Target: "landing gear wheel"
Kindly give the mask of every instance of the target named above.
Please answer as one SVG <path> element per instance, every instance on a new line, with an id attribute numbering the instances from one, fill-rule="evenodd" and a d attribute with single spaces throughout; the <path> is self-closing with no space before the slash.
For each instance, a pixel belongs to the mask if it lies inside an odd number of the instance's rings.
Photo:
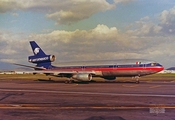
<path id="1" fill-rule="evenodd" d="M 66 79 L 65 84 L 71 84 L 72 82 L 72 80 L 67 80 Z"/>
<path id="2" fill-rule="evenodd" d="M 137 79 L 136 84 L 139 84 L 141 82 L 138 80 Z"/>
<path id="3" fill-rule="evenodd" d="M 72 82 L 72 80 L 69 80 L 69 84 L 73 83 Z"/>
<path id="4" fill-rule="evenodd" d="M 69 82 L 69 80 L 67 80 L 66 79 L 65 84 L 68 84 Z"/>
<path id="5" fill-rule="evenodd" d="M 139 76 L 135 76 L 136 80 L 136 84 L 139 84 L 140 83 L 139 79 L 140 77 Z"/>

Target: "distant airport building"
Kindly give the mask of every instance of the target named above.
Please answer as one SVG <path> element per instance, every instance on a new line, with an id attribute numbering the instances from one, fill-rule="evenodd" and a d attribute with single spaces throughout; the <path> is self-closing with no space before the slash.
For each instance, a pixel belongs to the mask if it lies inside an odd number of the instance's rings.
<path id="1" fill-rule="evenodd" d="M 0 71 L 0 74 L 28 74 L 30 73 L 26 73 L 21 71 Z"/>
<path id="2" fill-rule="evenodd" d="M 172 68 L 169 68 L 165 70 L 163 70 L 160 72 L 158 73 L 173 73 L 171 74 L 175 73 L 175 67 L 170 67 Z"/>
<path id="3" fill-rule="evenodd" d="M 15 74 L 15 71 L 0 71 L 0 74 Z"/>

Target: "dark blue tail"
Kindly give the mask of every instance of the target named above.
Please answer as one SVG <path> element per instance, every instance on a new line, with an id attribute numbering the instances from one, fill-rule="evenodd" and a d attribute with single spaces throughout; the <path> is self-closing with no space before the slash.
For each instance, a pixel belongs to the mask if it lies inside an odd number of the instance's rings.
<path id="1" fill-rule="evenodd" d="M 46 55 L 43 51 L 38 45 L 35 41 L 30 41 L 30 44 L 33 52 L 35 56 L 44 56 L 42 57 L 46 56 Z"/>
<path id="2" fill-rule="evenodd" d="M 52 63 L 55 59 L 55 56 L 53 55 L 46 55 L 43 50 L 39 47 L 35 41 L 30 41 L 30 43 L 32 50 L 34 54 L 34 56 L 29 56 L 28 58 L 29 62 L 31 62 L 37 64 L 37 67 L 42 67 L 43 68 L 50 69 L 54 66 L 51 65 L 51 61 Z"/>

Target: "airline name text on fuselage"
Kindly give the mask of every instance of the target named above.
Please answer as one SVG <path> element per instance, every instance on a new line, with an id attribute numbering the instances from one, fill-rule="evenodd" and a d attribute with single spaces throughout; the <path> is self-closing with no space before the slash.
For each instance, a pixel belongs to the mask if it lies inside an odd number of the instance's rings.
<path id="1" fill-rule="evenodd" d="M 31 59 L 28 61 L 35 62 L 40 61 L 49 60 L 49 57 L 44 57 L 42 58 Z"/>

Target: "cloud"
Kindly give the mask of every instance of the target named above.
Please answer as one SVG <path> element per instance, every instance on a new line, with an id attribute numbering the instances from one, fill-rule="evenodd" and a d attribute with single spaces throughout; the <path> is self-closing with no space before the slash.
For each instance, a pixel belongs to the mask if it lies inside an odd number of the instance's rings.
<path id="1" fill-rule="evenodd" d="M 7 31 L 0 31 L 0 47 L 1 47 L 0 51 L 1 61 L 13 61 L 18 63 L 22 63 L 27 62 L 27 57 L 32 54 L 28 40 L 36 40 L 41 47 L 45 50 L 47 54 L 54 54 L 57 56 L 58 60 L 57 62 L 61 61 L 65 61 L 74 60 L 72 61 L 89 60 L 102 59 L 102 57 L 104 57 L 110 59 L 108 56 L 115 52 L 120 50 L 121 46 L 127 46 L 128 41 L 125 41 L 121 39 L 120 38 L 119 32 L 116 27 L 111 27 L 111 28 L 105 25 L 101 24 L 97 25 L 94 29 L 88 30 L 78 30 L 72 31 L 56 30 L 49 33 L 41 34 L 32 34 L 26 38 L 21 36 L 24 36 L 19 34 L 21 33 L 14 33 Z M 18 45 L 15 44 L 17 43 Z M 113 57 L 115 56 L 114 54 Z"/>
<path id="2" fill-rule="evenodd" d="M 72 61 L 77 61 L 100 60 L 104 60 L 127 59 L 145 59 L 154 60 L 164 64 L 166 67 L 171 64 L 172 64 L 175 57 L 171 51 L 173 50 L 175 45 L 173 41 L 173 37 L 169 37 L 168 40 L 166 36 L 152 35 L 153 36 L 147 35 L 140 35 L 131 34 L 127 32 L 122 32 L 115 27 L 109 27 L 103 24 L 98 24 L 95 28 L 88 30 L 78 30 L 72 31 L 56 30 L 46 34 L 34 34 L 29 37 L 33 40 L 36 40 L 39 45 L 44 49 L 46 53 L 50 53 L 56 55 L 57 59 L 54 63 L 59 65 L 59 62 Z M 164 58 L 171 58 L 167 59 Z"/>
<path id="3" fill-rule="evenodd" d="M 103 24 L 98 24 L 95 28 L 88 30 L 78 30 L 71 31 L 59 30 L 55 30 L 49 33 L 37 34 L 33 34 L 24 37 L 23 33 L 14 33 L 7 31 L 0 31 L 0 47 L 1 47 L 0 51 L 1 61 L 20 63 L 27 64 L 27 57 L 33 54 L 28 41 L 31 40 L 35 40 L 40 46 L 48 54 L 54 54 L 57 58 L 54 64 L 59 64 L 59 62 L 70 61 L 79 61 L 98 60 L 102 60 L 129 59 L 133 58 L 144 59 L 144 58 L 157 61 L 165 64 L 166 66 L 173 63 L 175 56 L 171 51 L 173 50 L 175 45 L 173 41 L 174 37 L 169 36 L 169 38 L 162 36 L 138 36 L 134 34 L 130 34 L 126 32 L 122 32 L 115 27 L 109 27 Z M 163 58 L 169 58 L 169 60 Z M 168 60 L 168 64 L 167 63 Z"/>
<path id="4" fill-rule="evenodd" d="M 18 17 L 20 15 L 17 13 L 12 13 L 12 16 Z"/>
<path id="5" fill-rule="evenodd" d="M 48 53 L 53 53 L 57 55 L 58 57 L 64 61 L 65 60 L 80 60 L 83 58 L 84 60 L 89 59 L 89 60 L 96 59 L 91 56 L 98 56 L 97 59 L 101 58 L 100 55 L 100 54 L 105 53 L 103 52 L 110 53 L 116 51 L 116 49 L 118 49 L 120 45 L 116 42 L 119 41 L 121 41 L 117 39 L 117 37 L 119 34 L 117 28 L 113 27 L 110 28 L 105 25 L 101 24 L 95 28 L 87 31 L 85 30 L 78 30 L 78 29 L 74 31 L 65 31 L 57 30 L 47 34 L 41 34 L 35 35 L 35 34 L 30 37 L 42 43 L 44 43 L 43 46 L 50 52 Z M 52 51 L 50 48 L 52 45 Z M 122 43 L 125 44 L 125 42 Z M 41 39 L 42 37 L 42 41 Z"/>
<path id="6" fill-rule="evenodd" d="M 58 24 L 69 24 L 79 21 L 83 19 L 87 19 L 88 18 L 94 14 L 100 12 L 112 9 L 115 7 L 114 5 L 110 4 L 104 0 L 97 0 L 85 1 L 73 0 L 72 2 L 67 4 L 67 6 L 65 3 L 65 8 L 49 14 L 47 14 L 47 17 L 56 21 L 57 21 Z"/>
<path id="7" fill-rule="evenodd" d="M 175 21 L 175 7 L 174 7 L 169 10 L 164 10 L 160 15 L 160 19 L 159 17 L 160 21 L 160 25 L 163 29 L 162 30 L 163 33 L 170 34 L 174 34 L 175 30 L 175 23 L 174 25 Z"/>
<path id="8" fill-rule="evenodd" d="M 162 29 L 162 26 L 156 25 L 152 22 L 148 22 L 139 21 L 135 22 L 136 23 L 130 25 L 130 27 L 132 27 L 135 29 L 131 29 L 127 31 L 128 34 L 132 34 L 138 37 L 141 36 L 157 36 L 157 35 L 159 36 Z"/>
<path id="9" fill-rule="evenodd" d="M 118 4 L 119 3 L 126 3 L 136 1 L 134 0 L 114 0 L 114 3 Z"/>
<path id="10" fill-rule="evenodd" d="M 127 33 L 123 33 L 119 31 L 116 27 L 109 27 L 105 25 L 101 24 L 98 25 L 94 29 L 88 30 L 84 30 L 66 31 L 56 30 L 50 33 L 46 34 L 33 34 L 30 38 L 37 41 L 46 49 L 48 53 L 52 53 L 58 56 L 60 61 L 71 60 L 79 61 L 84 60 L 108 59 L 125 58 L 139 58 L 139 56 L 143 56 L 142 53 L 146 51 L 150 46 L 154 47 L 151 45 L 152 43 L 150 39 L 150 45 L 146 39 L 148 38 L 135 38 L 134 35 L 131 35 Z"/>
<path id="11" fill-rule="evenodd" d="M 128 28 L 129 30 L 126 32 L 129 34 L 135 34 L 137 36 L 163 36 L 174 35 L 175 31 L 175 7 L 171 8 L 172 9 L 162 11 L 157 18 L 152 18 L 151 20 L 148 16 L 144 17 L 137 21 L 129 25 Z"/>
<path id="12" fill-rule="evenodd" d="M 23 37 L 22 33 L 15 33 L 8 31 L 0 30 L 0 49 L 1 47 L 0 52 L 0 61 L 7 62 L 11 61 L 12 62 L 18 62 L 25 59 L 26 60 L 23 55 L 26 55 L 24 54 L 28 53 L 28 49 L 26 49 L 26 45 L 28 45 L 25 40 L 27 38 Z"/>
<path id="13" fill-rule="evenodd" d="M 174 64 L 175 54 L 171 51 L 175 51 L 174 34 L 173 35 L 175 28 L 174 23 L 174 19 L 175 15 L 174 12 L 175 8 L 170 9 L 162 11 L 157 18 L 151 18 L 148 16 L 146 16 L 133 23 L 128 27 L 127 31 L 121 31 L 116 27 L 110 27 L 104 24 L 98 24 L 95 28 L 88 30 L 80 30 L 78 29 L 73 31 L 59 30 L 50 30 L 46 33 L 38 34 L 32 34 L 28 36 L 24 37 L 24 35 L 20 33 L 14 33 L 7 31 L 0 31 L 0 45 L 1 49 L 0 51 L 1 61 L 13 61 L 19 63 L 27 62 L 27 57 L 32 54 L 28 41 L 31 40 L 36 40 L 38 44 L 42 47 L 47 54 L 55 54 L 57 58 L 56 63 L 58 63 L 61 61 L 72 61 L 112 59 L 144 58 L 154 60 L 163 63 L 163 65 L 168 66 Z M 70 20 L 63 16 L 68 14 L 69 17 L 74 14 L 75 7 L 69 8 L 69 9 L 65 6 L 65 8 L 54 8 L 50 9 L 50 7 L 46 8 L 44 3 L 37 6 L 38 3 L 32 4 L 26 2 L 21 9 L 26 10 L 40 11 L 41 10 L 49 15 L 54 15 L 49 19 L 54 19 L 63 24 L 60 18 L 65 18 L 65 25 L 82 19 Z M 72 1 L 68 1 L 67 3 L 63 2 L 65 5 L 70 4 L 72 4 Z M 106 9 L 100 9 L 97 11 L 108 10 Z M 85 3 L 82 0 L 80 4 Z M 53 6 L 49 2 L 48 5 Z M 63 13 L 59 13 L 62 9 Z M 14 44 L 18 43 L 18 46 L 14 45 Z M 94 12 L 90 14 L 95 14 Z M 59 16 L 63 14 L 62 17 Z M 58 13 L 56 13 L 57 9 Z M 77 1 L 74 2 L 77 3 Z"/>
<path id="14" fill-rule="evenodd" d="M 128 31 L 127 29 L 126 33 L 134 35 L 138 37 L 144 37 L 142 36 L 146 37 L 155 36 L 160 36 L 161 32 L 162 28 L 163 30 L 162 26 L 158 25 L 160 24 L 154 23 L 154 21 L 147 16 L 144 17 L 140 19 L 141 20 L 136 21 L 128 26 Z"/>
<path id="15" fill-rule="evenodd" d="M 2 0 L 4 1 L 0 1 L 0 13 L 6 13 L 4 12 L 19 10 L 24 11 L 28 11 L 41 12 L 45 13 L 47 18 L 54 20 L 58 24 L 73 24 L 71 23 L 77 22 L 81 20 L 86 19 L 93 15 L 94 14 L 115 8 L 115 4 L 110 4 L 105 0 L 89 0 L 91 1 L 83 0 L 64 0 L 66 1 L 58 0 L 52 0 L 52 2 L 49 1 L 51 0 L 43 0 L 45 1 L 37 0 L 14 0 Z"/>
<path id="16" fill-rule="evenodd" d="M 20 9 L 20 5 L 14 0 L 1 0 L 0 3 L 0 13 L 4 13 L 10 11 L 16 10 Z"/>

